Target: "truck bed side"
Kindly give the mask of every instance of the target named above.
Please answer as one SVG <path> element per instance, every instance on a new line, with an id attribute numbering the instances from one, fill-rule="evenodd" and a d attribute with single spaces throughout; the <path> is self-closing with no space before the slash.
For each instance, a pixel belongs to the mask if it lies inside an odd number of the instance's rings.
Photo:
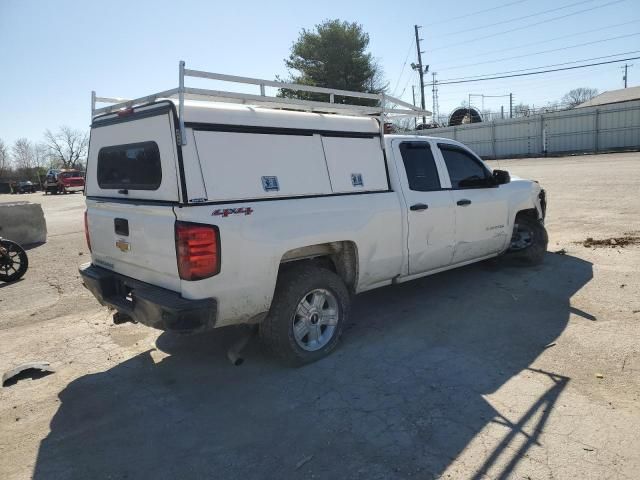
<path id="1" fill-rule="evenodd" d="M 174 209 L 177 220 L 199 222 L 208 217 L 220 228 L 222 258 L 220 274 L 197 282 L 182 281 L 181 290 L 183 297 L 193 299 L 207 298 L 214 291 L 221 299 L 218 326 L 250 320 L 254 316 L 267 311 L 271 303 L 281 262 L 287 253 L 304 247 L 335 242 L 351 242 L 357 251 L 357 278 L 353 289 L 356 293 L 390 283 L 392 278 L 401 274 L 404 250 L 406 246 L 402 231 L 399 196 L 396 192 L 385 192 L 282 200 L 273 200 L 228 204 L 193 206 Z"/>

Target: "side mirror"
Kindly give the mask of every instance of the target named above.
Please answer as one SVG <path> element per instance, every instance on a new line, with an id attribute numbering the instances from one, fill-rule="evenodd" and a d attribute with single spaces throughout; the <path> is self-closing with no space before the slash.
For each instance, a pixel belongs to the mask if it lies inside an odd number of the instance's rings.
<path id="1" fill-rule="evenodd" d="M 507 171 L 503 170 L 493 170 L 493 178 L 496 185 L 500 185 L 509 183 L 511 179 L 510 180 L 510 175 Z"/>

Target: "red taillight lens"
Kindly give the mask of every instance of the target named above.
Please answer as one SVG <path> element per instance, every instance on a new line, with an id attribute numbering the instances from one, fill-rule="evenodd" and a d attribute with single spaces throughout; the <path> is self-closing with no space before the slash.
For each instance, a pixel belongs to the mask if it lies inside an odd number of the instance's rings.
<path id="1" fill-rule="evenodd" d="M 88 248 L 91 253 L 91 246 L 89 230 L 88 225 L 87 210 L 85 210 L 84 215 L 84 226 L 85 236 Z"/>
<path id="2" fill-rule="evenodd" d="M 220 244 L 218 227 L 214 226 L 178 221 L 175 225 L 175 235 L 178 270 L 180 278 L 184 280 L 198 280 L 210 277 L 219 273 L 220 269 Z"/>

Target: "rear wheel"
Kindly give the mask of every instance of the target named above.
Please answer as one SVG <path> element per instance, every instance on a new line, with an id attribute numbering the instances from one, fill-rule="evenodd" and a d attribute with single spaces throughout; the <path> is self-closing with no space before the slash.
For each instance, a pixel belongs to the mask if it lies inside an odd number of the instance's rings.
<path id="1" fill-rule="evenodd" d="M 289 364 L 294 365 L 302 365 L 316 361 L 330 353 L 337 345 L 349 312 L 350 302 L 349 293 L 341 278 L 333 272 L 325 268 L 309 265 L 293 266 L 281 274 L 277 284 L 271 308 L 267 316 L 260 326 L 260 336 L 269 350 Z"/>
<path id="2" fill-rule="evenodd" d="M 539 220 L 527 215 L 520 215 L 516 217 L 510 246 L 508 253 L 510 257 L 523 263 L 534 265 L 542 263 L 547 249 L 548 241 L 548 235 L 544 226 Z"/>
<path id="3" fill-rule="evenodd" d="M 28 267 L 28 258 L 26 253 L 22 247 L 13 241 L 2 239 L 0 242 L 0 280 L 7 282 L 11 282 L 17 280 L 23 276 Z"/>

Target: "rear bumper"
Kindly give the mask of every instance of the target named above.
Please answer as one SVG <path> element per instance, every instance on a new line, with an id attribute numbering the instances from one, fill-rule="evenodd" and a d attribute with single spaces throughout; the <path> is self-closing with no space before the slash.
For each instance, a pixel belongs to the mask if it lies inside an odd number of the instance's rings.
<path id="1" fill-rule="evenodd" d="M 178 293 L 137 280 L 88 263 L 81 266 L 79 270 L 85 285 L 102 305 L 114 307 L 117 311 L 129 316 L 135 321 L 154 328 L 182 333 L 193 333 L 214 328 L 217 314 L 217 301 L 212 298 L 197 300 L 190 300 L 182 298 Z"/>
<path id="2" fill-rule="evenodd" d="M 81 186 L 65 186 L 65 190 L 71 192 L 83 191 L 84 190 L 84 186 L 80 185 Z"/>

